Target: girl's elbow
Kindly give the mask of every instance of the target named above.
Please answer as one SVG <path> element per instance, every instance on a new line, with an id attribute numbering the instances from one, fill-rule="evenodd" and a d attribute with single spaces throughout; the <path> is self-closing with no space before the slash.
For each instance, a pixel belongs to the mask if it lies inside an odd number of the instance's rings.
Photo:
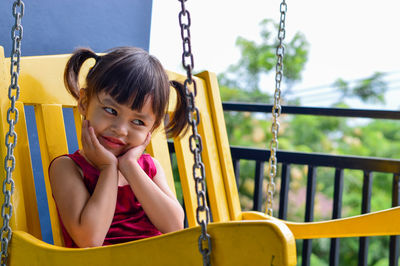
<path id="1" fill-rule="evenodd" d="M 97 247 L 102 246 L 105 238 L 105 236 L 96 233 L 90 230 L 84 230 L 79 232 L 75 232 L 75 234 L 73 234 L 73 239 L 76 245 L 80 248 L 86 248 Z"/>
<path id="2" fill-rule="evenodd" d="M 182 221 L 177 227 L 175 231 L 183 230 L 184 228 L 184 222 Z"/>
<path id="3" fill-rule="evenodd" d="M 103 245 L 104 239 L 103 240 L 99 239 L 97 239 L 93 237 L 92 238 L 88 237 L 89 238 L 84 238 L 80 239 L 77 241 L 75 241 L 76 245 L 80 248 L 86 248 L 99 247 Z"/>
<path id="4" fill-rule="evenodd" d="M 168 223 L 163 226 L 162 230 L 159 230 L 163 233 L 168 233 L 181 230 L 184 229 L 184 212 L 182 216 L 179 216 L 175 219 L 170 219 Z"/>
<path id="5" fill-rule="evenodd" d="M 181 230 L 183 229 L 183 223 L 181 224 L 172 224 L 165 226 L 164 227 L 159 229 L 161 233 L 166 234 L 164 233 L 169 233 Z"/>
<path id="6" fill-rule="evenodd" d="M 171 227 L 171 232 L 176 231 L 183 230 L 184 228 L 184 219 L 180 219 L 176 224 Z"/>
<path id="7" fill-rule="evenodd" d="M 184 229 L 184 224 L 185 214 L 183 209 L 181 208 L 180 208 L 178 213 L 177 214 L 176 222 L 175 223 L 173 227 L 173 230 L 171 231 L 176 231 Z"/>

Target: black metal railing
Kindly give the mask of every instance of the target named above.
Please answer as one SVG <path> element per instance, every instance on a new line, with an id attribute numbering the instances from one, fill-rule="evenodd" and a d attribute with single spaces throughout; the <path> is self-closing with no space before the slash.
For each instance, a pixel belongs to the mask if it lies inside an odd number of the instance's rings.
<path id="1" fill-rule="evenodd" d="M 344 177 L 343 173 L 345 169 L 359 170 L 363 172 L 363 177 L 361 213 L 366 213 L 370 212 L 373 173 L 380 172 L 393 174 L 392 197 L 392 206 L 400 206 L 400 160 L 394 160 L 382 158 L 331 155 L 327 154 L 293 152 L 283 151 L 278 151 L 277 155 L 278 161 L 281 165 L 281 182 L 279 198 L 279 211 L 278 215 L 280 219 L 287 219 L 288 200 L 290 179 L 290 168 L 294 165 L 308 165 L 306 196 L 306 201 L 304 221 L 309 222 L 314 221 L 314 203 L 316 187 L 316 171 L 318 167 L 329 167 L 335 169 L 333 198 L 332 219 L 341 218 L 342 201 Z M 260 211 L 263 202 L 262 191 L 264 175 L 264 166 L 270 155 L 269 150 L 243 147 L 231 147 L 231 151 L 237 184 L 239 184 L 240 166 L 240 160 L 251 160 L 256 162 L 253 202 L 253 209 Z M 299 107 L 295 106 L 282 106 L 282 113 L 287 114 L 342 117 L 388 119 L 400 120 L 400 111 L 333 108 Z M 224 111 L 255 112 L 270 113 L 273 105 L 224 102 L 223 107 Z M 399 257 L 399 236 L 390 236 L 389 265 L 398 265 Z M 358 265 L 367 265 L 369 237 L 360 237 L 359 248 Z M 339 239 L 331 239 L 329 260 L 331 265 L 339 265 Z M 302 265 L 310 265 L 312 246 L 312 240 L 307 239 L 303 241 L 302 258 Z"/>
<path id="2" fill-rule="evenodd" d="M 331 219 L 341 218 L 342 208 L 342 199 L 344 183 L 344 170 L 357 170 L 363 172 L 363 180 L 361 200 L 361 213 L 370 213 L 373 174 L 378 172 L 389 173 L 393 175 L 392 190 L 392 206 L 400 206 L 400 160 L 353 156 L 336 155 L 317 153 L 307 153 L 283 151 L 278 151 L 277 156 L 280 167 L 281 180 L 279 198 L 279 207 L 278 218 L 287 220 L 290 180 L 290 170 L 292 166 L 307 166 L 306 204 L 305 209 L 304 222 L 314 221 L 314 202 L 316 193 L 317 179 L 316 173 L 319 167 L 326 167 L 334 169 L 334 187 Z M 264 178 L 264 167 L 270 155 L 269 150 L 256 148 L 231 146 L 231 152 L 237 185 L 239 184 L 240 168 L 240 160 L 255 161 L 253 205 L 254 210 L 261 211 L 263 203 L 262 191 Z M 353 109 L 282 106 L 282 113 L 286 114 L 305 115 L 386 119 L 400 120 L 400 111 Z M 253 112 L 270 113 L 273 105 L 224 102 L 223 107 L 224 111 Z M 391 236 L 389 243 L 389 266 L 398 266 L 400 241 L 398 236 Z M 359 237 L 358 265 L 367 265 L 369 237 Z M 339 259 L 340 239 L 331 239 L 329 259 L 330 265 L 339 265 Z M 312 249 L 312 239 L 303 240 L 302 249 L 302 265 L 310 265 Z M 173 144 L 170 142 L 170 151 L 173 152 Z"/>
<path id="3" fill-rule="evenodd" d="M 392 206 L 400 206 L 399 192 L 400 160 L 394 160 L 379 158 L 331 155 L 326 154 L 279 151 L 277 153 L 278 162 L 281 166 L 281 183 L 279 197 L 279 208 L 278 217 L 281 219 L 287 219 L 287 214 L 289 198 L 290 172 L 290 168 L 295 165 L 306 165 L 308 168 L 307 176 L 306 199 L 304 222 L 310 222 L 314 220 L 314 203 L 316 192 L 316 172 L 318 167 L 327 167 L 335 169 L 333 177 L 334 181 L 332 219 L 341 218 L 342 201 L 344 176 L 343 173 L 345 169 L 354 170 L 359 170 L 363 172 L 363 185 L 361 199 L 361 213 L 368 213 L 370 210 L 373 173 L 381 172 L 393 174 L 392 199 Z M 264 181 L 263 168 L 269 157 L 269 150 L 253 148 L 232 146 L 231 153 L 238 185 L 239 183 L 238 177 L 240 172 L 239 165 L 240 160 L 256 161 L 256 169 L 254 175 L 255 180 L 254 184 L 253 207 L 254 210 L 261 211 L 263 200 L 262 190 Z M 389 256 L 391 259 L 391 265 L 397 265 L 399 244 L 398 236 L 392 236 L 390 242 Z M 359 253 L 359 265 L 367 265 L 368 251 L 368 238 L 360 238 Z M 332 239 L 330 251 L 330 265 L 338 265 L 339 253 L 339 239 Z M 311 251 L 311 246 L 312 240 L 303 240 L 302 265 L 310 265 Z"/>
<path id="4" fill-rule="evenodd" d="M 385 119 L 389 119 L 400 120 L 400 111 L 388 110 L 362 109 L 333 108 L 311 107 L 288 106 L 282 106 L 282 113 L 285 114 L 310 115 L 317 116 L 326 116 L 345 117 L 364 118 Z M 272 105 L 256 103 L 244 103 L 226 102 L 222 102 L 224 112 L 225 111 L 254 112 L 267 113 L 271 113 Z"/>

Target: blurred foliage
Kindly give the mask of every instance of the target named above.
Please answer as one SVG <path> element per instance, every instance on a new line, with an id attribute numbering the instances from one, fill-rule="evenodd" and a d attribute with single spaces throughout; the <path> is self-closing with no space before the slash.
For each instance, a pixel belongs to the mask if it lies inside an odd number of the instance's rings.
<path id="1" fill-rule="evenodd" d="M 342 93 L 341 97 L 341 101 L 343 101 L 347 98 L 358 98 L 367 103 L 378 103 L 385 104 L 384 98 L 384 94 L 387 90 L 387 83 L 383 79 L 385 75 L 379 72 L 374 73 L 374 74 L 367 78 L 356 81 L 353 85 L 349 82 L 342 79 L 338 79 L 333 85 L 335 87 L 339 89 Z"/>
<path id="2" fill-rule="evenodd" d="M 238 100 L 242 102 L 266 102 L 270 97 L 266 94 L 261 92 L 260 85 L 260 81 L 263 75 L 275 70 L 276 60 L 276 48 L 278 43 L 275 37 L 271 33 L 277 32 L 278 25 L 271 20 L 265 19 L 260 24 L 261 29 L 260 36 L 261 41 L 259 42 L 248 40 L 242 37 L 238 37 L 236 43 L 242 55 L 238 62 L 230 66 L 228 71 L 219 75 L 219 81 L 222 86 L 223 93 L 225 101 L 233 101 Z M 287 84 L 292 84 L 301 79 L 301 74 L 308 57 L 308 44 L 304 36 L 300 33 L 296 33 L 292 39 L 285 44 L 285 55 L 283 59 L 284 68 L 283 73 Z M 228 91 L 233 89 L 233 93 Z M 251 93 L 251 97 L 248 93 Z"/>
<path id="3" fill-rule="evenodd" d="M 299 115 L 295 116 L 281 115 L 279 119 L 280 123 L 279 138 L 279 149 L 306 152 L 316 152 L 343 155 L 367 156 L 400 159 L 400 123 L 389 120 L 377 120 L 330 117 Z M 227 71 L 219 75 L 221 97 L 223 101 L 252 102 L 272 103 L 272 97 L 260 89 L 260 82 L 262 76 L 275 71 L 276 56 L 275 51 L 277 42 L 271 37 L 277 32 L 277 25 L 270 20 L 264 20 L 261 24 L 260 43 L 239 37 L 236 43 L 242 55 L 238 62 L 229 67 Z M 270 115 L 241 112 L 224 112 L 230 145 L 247 146 L 265 148 L 269 146 L 271 121 Z M 339 79 L 332 85 L 342 93 L 339 102 L 334 103 L 333 107 L 349 107 L 345 101 L 350 98 L 356 98 L 366 103 L 377 103 L 384 104 L 384 94 L 388 88 L 383 79 L 384 74 L 378 72 L 367 78 L 351 82 Z M 307 41 L 301 33 L 296 33 L 293 38 L 285 42 L 284 73 L 283 80 L 288 88 L 286 93 L 290 94 L 290 88 L 301 79 L 301 74 L 307 61 L 309 46 Z M 315 220 L 331 219 L 334 181 L 334 169 L 322 168 L 317 169 L 317 189 L 315 203 Z M 288 220 L 304 221 L 305 190 L 307 178 L 307 166 L 292 166 L 288 213 Z M 343 197 L 342 217 L 360 214 L 363 173 L 355 170 L 344 170 L 345 179 Z M 391 199 L 392 175 L 377 172 L 373 177 L 373 195 L 371 199 L 371 211 L 385 209 L 391 207 Z M 241 161 L 239 187 L 242 209 L 251 210 L 254 185 L 255 162 Z M 377 237 L 370 240 L 370 251 L 368 265 L 387 265 L 388 257 L 388 237 Z M 358 258 L 358 238 L 341 239 L 340 265 L 356 265 Z M 330 239 L 313 240 L 313 254 L 311 258 L 311 265 L 328 265 L 329 257 Z M 300 263 L 302 241 L 298 241 L 298 258 Z M 277 177 L 277 192 L 280 188 L 280 181 Z M 275 195 L 275 206 L 279 196 Z M 295 104 L 301 104 L 300 98 Z"/>

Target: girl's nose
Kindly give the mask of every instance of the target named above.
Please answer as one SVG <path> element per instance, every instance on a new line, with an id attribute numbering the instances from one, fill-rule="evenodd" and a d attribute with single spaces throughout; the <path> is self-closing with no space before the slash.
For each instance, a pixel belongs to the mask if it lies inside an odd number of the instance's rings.
<path id="1" fill-rule="evenodd" d="M 112 125 L 112 131 L 118 136 L 126 136 L 128 132 L 128 129 L 126 123 L 121 119 L 115 118 Z"/>

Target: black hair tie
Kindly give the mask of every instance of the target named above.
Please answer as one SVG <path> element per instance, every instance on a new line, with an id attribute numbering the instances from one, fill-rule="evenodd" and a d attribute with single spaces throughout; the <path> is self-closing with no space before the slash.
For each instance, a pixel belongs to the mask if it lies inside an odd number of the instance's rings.
<path id="1" fill-rule="evenodd" d="M 96 54 L 94 54 L 94 58 L 96 62 L 96 64 L 101 60 L 101 56 L 99 56 Z"/>

